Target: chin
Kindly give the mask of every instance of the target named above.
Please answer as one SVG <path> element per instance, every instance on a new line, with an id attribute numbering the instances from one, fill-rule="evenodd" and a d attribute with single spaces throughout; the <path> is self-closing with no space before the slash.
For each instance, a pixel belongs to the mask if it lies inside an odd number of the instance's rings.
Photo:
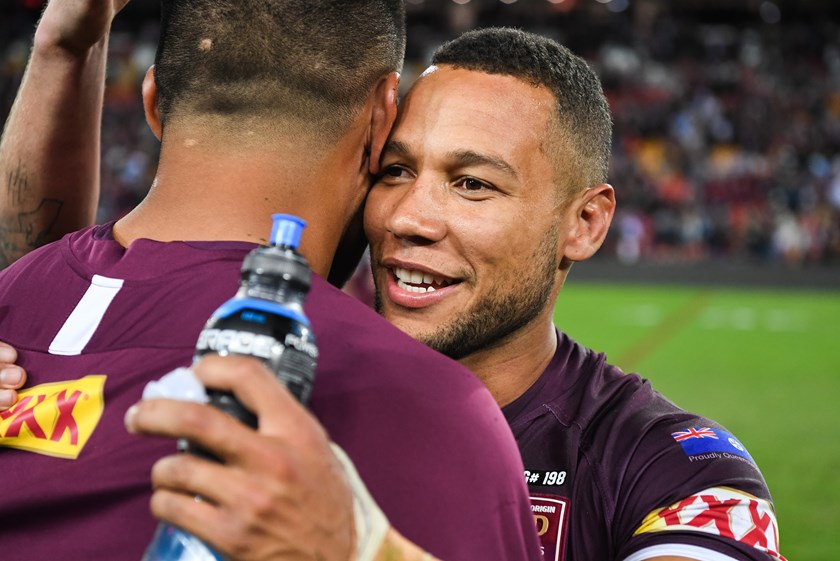
<path id="1" fill-rule="evenodd" d="M 405 333 L 413 338 L 422 342 L 423 342 L 434 334 L 426 331 L 428 330 L 423 329 L 425 322 L 421 323 L 405 317 L 396 317 L 386 311 L 383 313 L 383 317 Z"/>

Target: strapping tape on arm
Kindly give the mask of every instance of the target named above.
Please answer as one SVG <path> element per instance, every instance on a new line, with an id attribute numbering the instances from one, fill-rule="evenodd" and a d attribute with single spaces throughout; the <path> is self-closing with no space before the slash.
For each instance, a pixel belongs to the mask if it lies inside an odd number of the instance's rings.
<path id="1" fill-rule="evenodd" d="M 388 532 L 390 525 L 387 519 L 370 494 L 347 454 L 335 443 L 331 443 L 331 447 L 335 455 L 340 462 L 347 476 L 353 496 L 353 505 L 356 536 L 356 555 L 353 561 L 373 561 L 381 546 Z"/>

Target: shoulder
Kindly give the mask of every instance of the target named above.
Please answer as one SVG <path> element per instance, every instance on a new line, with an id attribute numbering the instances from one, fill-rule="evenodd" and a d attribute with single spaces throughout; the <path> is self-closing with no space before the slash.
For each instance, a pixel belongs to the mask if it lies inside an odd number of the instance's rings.
<path id="1" fill-rule="evenodd" d="M 616 495 L 626 498 L 630 492 L 662 507 L 709 487 L 729 486 L 768 500 L 769 492 L 759 469 L 746 447 L 734 434 L 716 421 L 682 409 L 653 389 L 648 381 L 634 374 L 621 374 L 621 379 L 605 383 L 602 395 L 606 396 L 582 434 L 581 448 L 607 478 L 607 485 Z"/>
<path id="2" fill-rule="evenodd" d="M 23 275 L 29 274 L 31 271 L 50 266 L 54 262 L 62 260 L 62 257 L 68 246 L 69 240 L 72 236 L 82 236 L 88 229 L 69 234 L 60 240 L 47 244 L 28 253 L 1 271 L 0 272 L 0 278 L 4 284 L 15 281 Z"/>
<path id="3" fill-rule="evenodd" d="M 614 422 L 619 414 L 641 409 L 640 403 L 649 401 L 653 393 L 648 383 L 637 375 L 624 373 L 617 367 L 607 362 L 606 355 L 583 346 L 561 331 L 557 331 L 558 343 L 556 352 L 540 381 L 535 385 L 540 403 L 544 403 L 564 425 L 578 425 L 584 437 L 600 430 L 603 425 Z"/>
<path id="4" fill-rule="evenodd" d="M 84 294 L 89 282 L 70 265 L 65 257 L 67 249 L 67 237 L 61 240 L 42 247 L 26 255 L 0 272 L 0 338 L 18 348 L 29 348 L 37 342 L 49 341 L 57 328 L 71 312 L 75 304 Z"/>
<path id="5" fill-rule="evenodd" d="M 608 522 L 613 543 L 626 555 L 645 547 L 657 547 L 656 551 L 670 551 L 665 545 L 681 544 L 718 551 L 731 551 L 733 559 L 762 559 L 767 553 L 778 555 L 778 530 L 769 490 L 757 465 L 745 446 L 732 432 L 713 420 L 684 410 L 653 389 L 648 381 L 635 374 L 626 374 L 599 356 L 599 360 L 588 364 L 586 373 L 579 376 L 573 402 L 576 408 L 574 420 L 581 428 L 580 453 L 593 466 L 609 518 Z"/>
<path id="6" fill-rule="evenodd" d="M 599 470 L 605 477 L 604 487 L 616 508 L 613 522 L 618 542 L 637 550 L 641 545 L 682 543 L 700 547 L 709 542 L 745 551 L 751 555 L 778 554 L 778 528 L 769 491 L 760 470 L 742 442 L 731 432 L 715 421 L 681 409 L 649 388 L 635 392 L 633 398 L 621 403 L 616 412 L 606 416 L 605 424 L 598 431 L 589 458 L 597 458 Z"/>

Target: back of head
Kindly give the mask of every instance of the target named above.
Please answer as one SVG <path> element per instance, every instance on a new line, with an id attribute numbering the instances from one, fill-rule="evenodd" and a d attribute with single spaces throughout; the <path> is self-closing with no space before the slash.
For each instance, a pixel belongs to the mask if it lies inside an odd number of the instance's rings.
<path id="1" fill-rule="evenodd" d="M 161 35 L 155 62 L 155 78 L 158 94 L 158 108 L 164 130 L 174 119 L 204 119 L 228 127 L 262 125 L 284 134 L 309 137 L 323 141 L 340 137 L 360 109 L 366 97 L 379 78 L 401 68 L 405 43 L 404 3 L 398 0 L 162 0 Z"/>
<path id="2" fill-rule="evenodd" d="M 555 119 L 559 145 L 571 149 L 574 161 L 570 163 L 567 152 L 556 167 L 565 168 L 557 173 L 573 192 L 606 181 L 611 144 L 612 126 L 611 114 L 598 77 L 584 60 L 553 40 L 534 34 L 511 28 L 489 28 L 468 32 L 441 46 L 433 55 L 433 65 L 449 65 L 468 70 L 515 77 L 538 87 L 545 87 L 553 93 L 557 101 Z"/>

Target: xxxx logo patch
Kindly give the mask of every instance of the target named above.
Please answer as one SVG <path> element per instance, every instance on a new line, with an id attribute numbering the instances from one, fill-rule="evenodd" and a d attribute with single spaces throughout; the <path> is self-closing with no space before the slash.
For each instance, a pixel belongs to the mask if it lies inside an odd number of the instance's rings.
<path id="1" fill-rule="evenodd" d="M 743 544 L 757 548 L 775 559 L 785 561 L 779 552 L 778 526 L 772 504 L 767 501 L 734 489 L 722 487 L 716 487 L 702 491 L 666 508 L 655 510 L 647 516 L 634 535 L 664 531 L 698 532 L 716 535 L 735 540 Z"/>
<path id="2" fill-rule="evenodd" d="M 100 420 L 103 412 L 105 375 L 90 375 L 77 380 L 45 384 L 20 391 L 18 402 L 8 411 L 0 412 L 0 445 L 55 457 L 74 459 L 78 457 Z"/>

